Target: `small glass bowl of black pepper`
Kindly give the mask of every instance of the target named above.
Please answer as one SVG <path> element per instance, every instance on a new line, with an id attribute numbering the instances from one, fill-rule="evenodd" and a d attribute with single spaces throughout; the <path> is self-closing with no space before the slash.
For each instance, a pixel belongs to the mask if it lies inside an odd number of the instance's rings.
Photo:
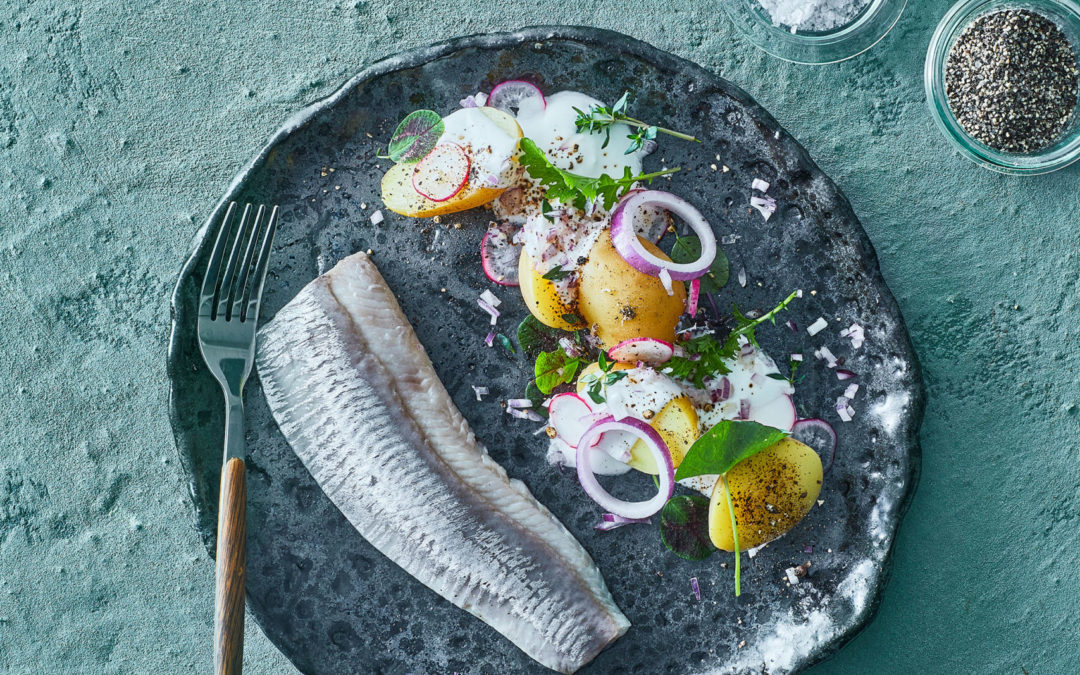
<path id="1" fill-rule="evenodd" d="M 960 153 L 983 167 L 1009 174 L 1039 174 L 1058 170 L 1080 159 L 1080 93 L 1078 89 L 1078 60 L 1080 56 L 1080 4 L 1075 0 L 961 0 L 945 15 L 934 34 L 926 58 L 924 76 L 927 100 L 937 126 Z"/>

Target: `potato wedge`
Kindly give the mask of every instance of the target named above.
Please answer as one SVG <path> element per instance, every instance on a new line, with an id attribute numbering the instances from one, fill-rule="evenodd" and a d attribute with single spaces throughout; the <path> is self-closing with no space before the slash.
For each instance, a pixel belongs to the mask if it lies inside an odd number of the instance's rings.
<path id="1" fill-rule="evenodd" d="M 554 282 L 545 278 L 535 269 L 531 257 L 523 249 L 519 261 L 519 289 L 528 309 L 541 323 L 554 328 L 571 331 L 584 327 L 584 323 L 573 323 L 565 319 L 566 315 L 576 314 L 578 309 L 565 303 L 560 295 Z"/>

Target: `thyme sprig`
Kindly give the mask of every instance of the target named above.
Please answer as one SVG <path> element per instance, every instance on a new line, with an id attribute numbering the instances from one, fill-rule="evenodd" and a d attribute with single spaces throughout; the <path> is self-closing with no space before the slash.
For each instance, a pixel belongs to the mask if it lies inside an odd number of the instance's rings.
<path id="1" fill-rule="evenodd" d="M 599 133 L 603 132 L 606 136 L 602 147 L 606 148 L 610 140 L 611 127 L 617 123 L 623 123 L 635 128 L 627 137 L 631 142 L 624 154 L 629 154 L 642 148 L 647 141 L 654 140 L 659 132 L 691 142 L 702 142 L 695 137 L 663 127 L 652 125 L 626 115 L 629 102 L 629 94 L 627 90 L 613 106 L 591 105 L 588 112 L 573 108 L 578 115 L 575 124 L 578 132 Z"/>

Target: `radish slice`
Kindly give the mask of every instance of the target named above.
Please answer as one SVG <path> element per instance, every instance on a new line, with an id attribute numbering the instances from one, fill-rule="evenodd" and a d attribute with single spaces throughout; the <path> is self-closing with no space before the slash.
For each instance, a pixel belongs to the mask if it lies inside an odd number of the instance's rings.
<path id="1" fill-rule="evenodd" d="M 538 112 L 546 108 L 546 100 L 540 90 L 533 84 L 519 80 L 509 80 L 498 84 L 493 88 L 487 99 L 488 106 L 500 109 L 515 115 L 523 113 Z"/>
<path id="2" fill-rule="evenodd" d="M 664 363 L 671 359 L 674 354 L 674 345 L 668 342 L 651 338 L 633 338 L 618 343 L 608 350 L 608 356 L 615 361 L 626 363 L 633 363 L 642 362 L 656 365 Z"/>
<path id="3" fill-rule="evenodd" d="M 593 410 L 587 401 L 576 393 L 563 393 L 552 397 L 548 405 L 549 417 L 551 425 L 555 430 L 558 437 L 570 447 L 576 449 L 582 436 L 591 425 Z M 597 436 L 592 441 L 593 447 L 601 441 L 601 436 Z"/>
<path id="4" fill-rule="evenodd" d="M 604 509 L 623 518 L 647 518 L 658 512 L 674 492 L 674 467 L 666 444 L 657 432 L 645 422 L 634 418 L 626 418 L 618 421 L 608 418 L 595 424 L 587 430 L 580 440 L 577 457 L 577 470 L 579 481 L 586 493 Z M 642 440 L 652 454 L 659 469 L 659 486 L 657 494 L 649 500 L 638 502 L 628 502 L 615 498 L 599 484 L 591 465 L 591 452 L 587 446 L 596 437 L 611 431 L 626 432 Z"/>
<path id="5" fill-rule="evenodd" d="M 514 243 L 515 236 L 519 229 L 509 224 L 493 224 L 486 232 L 481 242 L 481 261 L 485 275 L 492 281 L 503 286 L 519 286 L 519 281 L 518 273 L 520 254 L 524 244 Z"/>
<path id="6" fill-rule="evenodd" d="M 622 197 L 611 217 L 611 236 L 614 247 L 629 264 L 640 272 L 656 277 L 664 270 L 674 280 L 687 281 L 700 277 L 708 271 L 716 256 L 716 239 L 711 227 L 699 211 L 687 202 L 669 193 L 656 190 L 645 190 Z M 692 263 L 677 263 L 660 258 L 645 249 L 638 238 L 635 224 L 640 217 L 642 209 L 649 206 L 660 207 L 680 217 L 700 239 L 702 251 L 700 258 Z"/>
<path id="7" fill-rule="evenodd" d="M 639 236 L 657 244 L 667 232 L 673 221 L 670 215 L 664 208 L 657 206 L 644 206 L 640 210 L 634 224 L 635 231 Z M 625 193 L 624 198 L 629 195 L 644 192 L 645 188 L 635 188 Z"/>
<path id="8" fill-rule="evenodd" d="M 825 467 L 822 474 L 827 474 L 834 464 L 838 443 L 838 438 L 835 429 L 826 421 L 816 418 L 798 420 L 792 428 L 792 438 L 814 449 L 825 461 Z"/>
<path id="9" fill-rule="evenodd" d="M 748 419 L 755 421 L 763 425 L 789 432 L 795 424 L 797 417 L 793 400 L 790 395 L 785 394 L 762 404 L 755 404 L 749 412 Z"/>
<path id="10" fill-rule="evenodd" d="M 443 202 L 458 194 L 468 182 L 470 160 L 465 150 L 455 143 L 440 143 L 428 155 L 418 162 L 413 172 L 412 183 L 416 192 L 435 202 Z"/>

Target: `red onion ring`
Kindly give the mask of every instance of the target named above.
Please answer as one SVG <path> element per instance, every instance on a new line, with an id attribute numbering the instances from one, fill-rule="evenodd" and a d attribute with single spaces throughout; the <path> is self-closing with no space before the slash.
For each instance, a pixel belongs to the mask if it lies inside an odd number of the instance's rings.
<path id="1" fill-rule="evenodd" d="M 580 483 L 587 494 L 602 507 L 616 516 L 635 519 L 648 518 L 661 510 L 674 491 L 674 469 L 669 450 L 660 435 L 644 421 L 629 417 L 617 421 L 609 417 L 591 426 L 578 442 L 577 459 L 577 472 Z M 593 440 L 608 431 L 624 431 L 638 437 L 643 441 L 652 454 L 660 470 L 658 492 L 652 499 L 639 502 L 628 502 L 615 498 L 599 484 L 591 467 L 591 457 L 589 448 Z"/>
<path id="2" fill-rule="evenodd" d="M 657 190 L 643 190 L 643 191 L 625 195 L 616 206 L 611 216 L 611 234 L 613 245 L 627 263 L 639 271 L 652 276 L 659 276 L 663 270 L 674 280 L 687 281 L 700 277 L 707 272 L 716 256 L 716 239 L 711 227 L 699 211 L 683 199 L 669 193 Z M 660 258 L 646 250 L 642 245 L 635 230 L 635 223 L 642 209 L 648 206 L 659 206 L 680 217 L 700 239 L 702 252 L 700 258 L 692 263 L 676 263 Z"/>

